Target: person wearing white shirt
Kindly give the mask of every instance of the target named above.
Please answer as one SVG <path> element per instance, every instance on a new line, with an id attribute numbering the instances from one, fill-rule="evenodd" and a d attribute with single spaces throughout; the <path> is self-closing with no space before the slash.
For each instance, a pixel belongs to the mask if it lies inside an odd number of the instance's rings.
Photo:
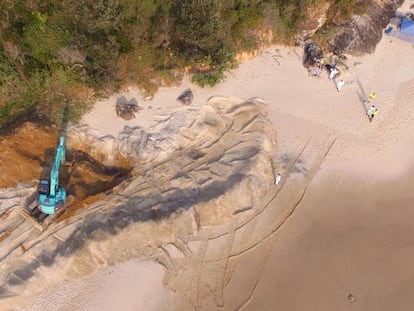
<path id="1" fill-rule="evenodd" d="M 344 86 L 345 83 L 342 79 L 338 81 L 336 87 L 338 92 L 340 91 L 343 86 Z"/>
<path id="2" fill-rule="evenodd" d="M 276 176 L 275 181 L 275 185 L 279 184 L 281 180 L 281 176 L 279 172 Z"/>
<path id="3" fill-rule="evenodd" d="M 372 122 L 372 120 L 377 113 L 378 113 L 378 109 L 373 105 L 371 105 L 367 112 L 370 122 Z"/>
<path id="4" fill-rule="evenodd" d="M 334 67 L 332 67 L 330 70 L 329 79 L 331 80 L 340 72 Z"/>

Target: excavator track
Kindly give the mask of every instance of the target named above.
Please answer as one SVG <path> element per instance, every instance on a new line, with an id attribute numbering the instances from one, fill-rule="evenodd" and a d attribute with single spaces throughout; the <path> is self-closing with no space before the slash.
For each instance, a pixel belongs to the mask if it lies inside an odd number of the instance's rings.
<path id="1" fill-rule="evenodd" d="M 35 215 L 24 208 L 22 208 L 20 212 L 20 215 L 34 227 L 40 231 L 43 231 L 44 229 L 41 223 Z M 42 214 L 40 211 L 38 212 Z M 37 207 L 36 210 L 38 211 Z"/>
<path id="2" fill-rule="evenodd" d="M 36 228 L 40 231 L 43 231 L 45 228 L 43 224 L 45 220 L 49 215 L 42 213 L 39 207 L 38 206 L 36 198 L 33 198 L 33 194 L 32 196 L 28 198 L 33 200 L 28 200 L 23 203 L 20 213 L 24 219 L 28 221 L 30 223 Z M 37 195 L 37 192 L 35 192 L 34 195 Z"/>
<path id="3" fill-rule="evenodd" d="M 37 204 L 36 200 L 27 206 L 23 206 L 20 212 L 21 216 L 30 223 L 36 228 L 40 231 L 44 231 L 58 216 L 62 214 L 67 207 L 73 200 L 71 199 L 61 208 L 54 214 L 50 215 L 44 213 L 40 211 L 40 209 Z"/>
<path id="4" fill-rule="evenodd" d="M 40 210 L 38 209 L 37 204 L 37 191 L 34 192 L 22 202 L 22 206 L 20 208 L 20 215 L 27 221 L 40 231 L 44 231 L 41 224 L 41 220 L 37 220 L 41 213 L 42 214 Z"/>

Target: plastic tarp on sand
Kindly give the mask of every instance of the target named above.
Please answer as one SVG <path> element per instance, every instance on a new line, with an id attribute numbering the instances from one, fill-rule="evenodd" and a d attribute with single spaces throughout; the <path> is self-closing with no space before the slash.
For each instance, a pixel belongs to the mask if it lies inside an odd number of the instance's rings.
<path id="1" fill-rule="evenodd" d="M 406 18 L 403 18 L 400 27 L 400 32 L 406 34 L 414 36 L 414 21 L 410 20 Z"/>
<path id="2" fill-rule="evenodd" d="M 395 37 L 402 40 L 407 41 L 414 44 L 414 21 L 406 18 L 401 19 L 400 29 L 399 30 L 391 29 L 391 26 L 389 32 L 385 31 L 386 34 L 390 36 Z"/>

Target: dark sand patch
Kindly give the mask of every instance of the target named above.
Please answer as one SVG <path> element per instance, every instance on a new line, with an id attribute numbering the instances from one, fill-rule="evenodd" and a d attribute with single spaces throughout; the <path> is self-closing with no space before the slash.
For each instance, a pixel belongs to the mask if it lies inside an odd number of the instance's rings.
<path id="1" fill-rule="evenodd" d="M 391 310 L 413 310 L 414 306 L 414 227 L 412 223 L 414 215 L 412 187 L 414 183 L 414 172 L 410 172 L 406 177 L 388 182 L 367 186 L 348 179 L 338 179 L 337 183 L 314 184 L 310 189 L 302 205 L 285 225 L 274 246 L 251 301 L 246 310 Z"/>

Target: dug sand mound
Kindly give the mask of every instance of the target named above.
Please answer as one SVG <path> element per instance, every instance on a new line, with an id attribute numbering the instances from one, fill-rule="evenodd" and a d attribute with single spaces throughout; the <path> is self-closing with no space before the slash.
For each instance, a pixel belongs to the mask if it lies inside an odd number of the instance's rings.
<path id="1" fill-rule="evenodd" d="M 144 256 L 155 259 L 167 268 L 171 267 L 171 253 L 163 251 L 171 244 L 181 244 L 207 227 L 225 224 L 236 217 L 252 215 L 273 185 L 275 174 L 275 135 L 271 124 L 267 119 L 266 104 L 256 97 L 246 101 L 234 98 L 213 97 L 200 110 L 188 126 L 184 126 L 182 115 L 173 114 L 149 130 L 137 127 L 126 128 L 118 137 L 104 139 L 104 144 L 110 147 L 110 155 L 121 154 L 135 164 L 130 177 L 107 193 L 104 199 L 77 211 L 67 219 L 53 223 L 42 232 L 20 217 L 19 208 L 12 209 L 0 224 L 0 232 L 8 232 L 0 241 L 0 280 L 1 310 L 29 302 L 33 297 L 65 280 L 81 277 L 117 263 Z M 68 141 L 73 146 L 77 144 L 90 146 L 90 154 L 102 152 L 101 139 L 90 136 L 84 129 L 74 128 L 68 131 Z M 91 150 L 96 146 L 98 151 Z"/>

